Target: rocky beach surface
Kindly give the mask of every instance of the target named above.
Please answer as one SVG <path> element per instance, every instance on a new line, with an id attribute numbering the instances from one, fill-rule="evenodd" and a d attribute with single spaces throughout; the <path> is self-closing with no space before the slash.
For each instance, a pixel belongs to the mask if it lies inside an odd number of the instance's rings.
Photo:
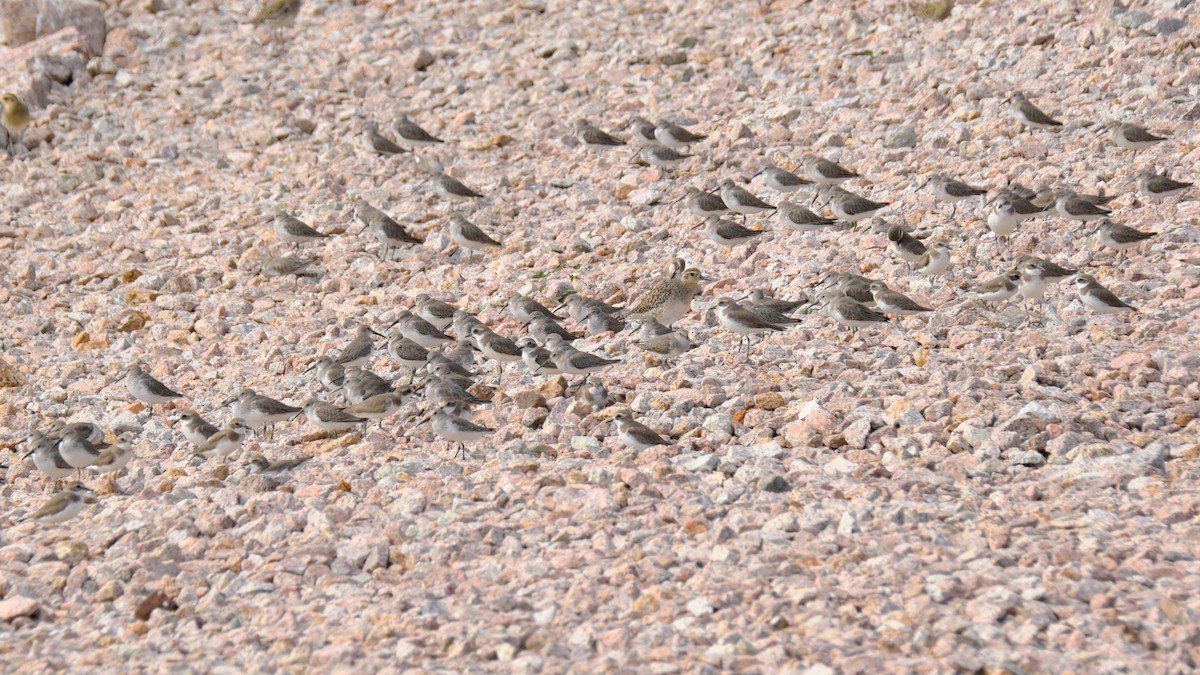
<path id="1" fill-rule="evenodd" d="M 0 81 L 28 103 L 34 121 L 0 164 L 0 298 L 5 314 L 0 343 L 0 666 L 4 671 L 471 672 L 1191 672 L 1200 660 L 1200 441 L 1199 188 L 1156 203 L 1137 193 L 1135 174 L 1148 169 L 1190 182 L 1200 177 L 1200 16 L 1190 0 L 1129 8 L 1110 2 L 947 3 L 861 2 L 306 1 L 290 26 L 250 26 L 256 2 L 31 0 L 6 4 Z M 572 395 L 579 378 L 538 375 L 512 364 L 496 386 L 494 362 L 481 365 L 491 399 L 472 419 L 496 432 L 468 445 L 466 460 L 422 423 L 419 401 L 384 423 L 329 437 L 300 417 L 223 461 L 195 459 L 177 420 L 186 408 L 222 425 L 225 401 L 246 386 L 296 405 L 323 392 L 306 368 L 345 345 L 363 322 L 383 333 L 420 292 L 459 305 L 505 336 L 526 333 L 505 307 L 514 292 L 554 305 L 572 291 L 631 307 L 677 256 L 709 278 L 680 327 L 700 346 L 668 361 L 644 355 L 630 332 L 589 337 L 576 346 L 622 362 L 596 374 L 615 401 L 599 411 Z M 785 200 L 755 176 L 767 162 L 792 170 L 811 151 L 863 174 L 843 187 L 890 206 L 873 219 L 823 232 L 793 233 L 768 213 L 745 221 L 769 233 L 731 251 L 708 240 L 679 197 L 730 177 L 774 205 Z M 817 309 L 790 329 L 742 344 L 714 318 L 717 299 L 764 287 L 780 298 L 818 297 L 817 281 L 833 270 L 879 278 L 935 311 L 852 332 Z M 28 428 L 58 418 L 136 432 L 135 456 L 114 484 L 85 472 L 94 502 L 65 524 L 18 523 L 54 492 L 20 445 Z M 983 198 L 945 205 L 925 185 L 937 173 L 994 190 L 1013 182 L 1111 195 L 1114 220 L 1157 235 L 1118 259 L 1087 224 L 1052 216 L 1027 221 L 1004 243 L 988 232 Z M 1045 303 L 982 305 L 969 289 L 1008 270 L 1025 253 L 1088 272 L 1139 312 L 1102 316 L 1081 305 L 1072 279 L 1051 286 Z M 379 156 L 359 140 L 368 123 L 394 139 L 390 123 L 402 111 L 446 144 L 416 151 L 486 197 L 465 205 L 442 199 L 411 153 Z M 707 136 L 678 169 L 639 166 L 626 124 L 631 117 L 669 118 Z M 304 278 L 263 276 L 264 259 L 293 253 L 270 227 L 279 209 L 334 237 L 302 247 L 319 261 Z M 887 248 L 889 224 L 949 246 L 953 264 L 931 283 Z M 390 255 L 351 219 L 358 199 L 379 207 L 425 241 Z M 186 398 L 148 411 L 121 386 L 126 367 L 139 363 Z M 1135 154 L 1114 144 L 1100 126 L 1112 120 L 1140 123 L 1169 140 Z M 636 452 L 620 442 L 612 418 L 624 409 L 673 443 Z M 504 245 L 496 252 L 459 250 L 448 233 L 451 215 L 464 214 Z M 1024 129 L 1005 103 L 1018 90 L 1065 124 L 1057 131 Z M 578 117 L 631 142 L 607 152 L 585 148 L 571 131 Z M 277 475 L 250 471 L 248 452 L 313 459 Z M 408 378 L 377 341 L 372 369 Z"/>

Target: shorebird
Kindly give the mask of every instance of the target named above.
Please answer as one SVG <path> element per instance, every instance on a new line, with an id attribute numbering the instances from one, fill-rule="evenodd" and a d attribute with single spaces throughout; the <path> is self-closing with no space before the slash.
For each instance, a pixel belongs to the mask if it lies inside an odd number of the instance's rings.
<path id="1" fill-rule="evenodd" d="M 74 517 L 80 513 L 84 505 L 85 493 L 92 491 L 81 483 L 77 481 L 66 486 L 64 490 L 55 494 L 38 509 L 22 518 L 19 522 L 35 522 L 41 524 L 56 524 L 64 522 Z"/>
<path id="2" fill-rule="evenodd" d="M 625 446 L 636 451 L 644 451 L 657 446 L 671 445 L 675 442 L 663 437 L 645 425 L 633 419 L 632 414 L 626 411 L 618 412 L 613 418 L 617 428 L 618 437 Z"/>

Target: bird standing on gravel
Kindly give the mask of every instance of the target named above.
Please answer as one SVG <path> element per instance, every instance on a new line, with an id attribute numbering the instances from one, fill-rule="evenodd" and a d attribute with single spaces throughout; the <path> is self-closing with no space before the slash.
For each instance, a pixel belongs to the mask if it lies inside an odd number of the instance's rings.
<path id="1" fill-rule="evenodd" d="M 54 495 L 36 511 L 24 517 L 21 522 L 35 522 L 43 524 L 58 524 L 77 516 L 84 506 L 84 493 L 91 490 L 79 482 L 73 482 L 62 491 Z"/>
<path id="2" fill-rule="evenodd" d="M 15 145 L 20 142 L 22 133 L 30 121 L 30 113 L 25 104 L 14 93 L 5 93 L 0 99 L 3 106 L 3 112 L 0 120 L 7 131 L 8 137 L 7 149 L 11 157 Z"/>
<path id="3" fill-rule="evenodd" d="M 657 446 L 670 445 L 674 442 L 663 437 L 645 425 L 635 420 L 629 412 L 623 411 L 613 417 L 616 424 L 619 438 L 623 444 L 635 451 L 643 451 Z"/>
<path id="4" fill-rule="evenodd" d="M 291 25 L 299 14 L 303 0 L 265 0 L 258 14 L 249 21 L 253 25 L 267 24 L 272 27 L 274 33 L 286 25 Z"/>
<path id="5" fill-rule="evenodd" d="M 173 390 L 147 373 L 140 366 L 134 365 L 127 368 L 125 383 L 127 390 L 134 398 L 148 406 L 164 403 L 184 396 Z"/>
<path id="6" fill-rule="evenodd" d="M 652 318 L 668 326 L 680 320 L 690 311 L 693 298 L 700 292 L 699 282 L 702 278 L 700 271 L 694 268 L 689 268 L 677 279 L 672 278 L 662 279 L 649 289 L 641 301 L 630 310 L 629 317 L 636 319 Z"/>

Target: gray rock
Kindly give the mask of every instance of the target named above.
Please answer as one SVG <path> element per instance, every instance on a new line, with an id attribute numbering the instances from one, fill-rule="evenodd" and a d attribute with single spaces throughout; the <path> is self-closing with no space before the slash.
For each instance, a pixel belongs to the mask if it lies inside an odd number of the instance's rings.
<path id="1" fill-rule="evenodd" d="M 684 468 L 692 472 L 711 471 L 716 469 L 719 465 L 719 460 L 715 454 L 707 453 L 702 455 L 689 459 L 684 463 Z"/>
<path id="2" fill-rule="evenodd" d="M 867 443 L 867 439 L 871 431 L 871 427 L 870 420 L 866 418 L 859 418 L 844 429 L 842 434 L 849 447 L 857 449 L 862 449 L 866 447 Z"/>
<path id="3" fill-rule="evenodd" d="M 1061 456 L 1078 446 L 1084 443 L 1088 440 L 1084 435 L 1077 432 L 1068 431 L 1050 440 L 1046 444 L 1046 448 L 1049 453 L 1054 456 Z"/>
<path id="4" fill-rule="evenodd" d="M 1008 454 L 1007 459 L 1010 464 L 1029 466 L 1040 466 L 1045 463 L 1045 458 L 1042 454 L 1035 451 L 1026 450 L 1013 452 Z"/>
<path id="5" fill-rule="evenodd" d="M 1147 12 L 1138 10 L 1134 11 L 1129 11 L 1118 14 L 1114 20 L 1119 25 L 1131 29 L 1136 28 L 1152 20 L 1152 15 Z"/>
<path id="6" fill-rule="evenodd" d="M 790 484 L 781 476 L 777 476 L 765 477 L 759 481 L 758 486 L 761 490 L 774 493 L 783 493 L 791 490 Z"/>
<path id="7" fill-rule="evenodd" d="M 732 435 L 733 431 L 732 420 L 732 415 L 728 413 L 717 413 L 708 417 L 703 421 L 702 425 L 704 429 L 713 433 L 721 434 Z"/>
<path id="8" fill-rule="evenodd" d="M 414 70 L 423 71 L 435 63 L 435 56 L 428 50 L 424 48 L 419 48 L 414 53 L 412 59 L 412 66 Z"/>
<path id="9" fill-rule="evenodd" d="M 773 518 L 763 525 L 763 533 L 776 534 L 794 533 L 800 529 L 800 525 L 794 513 L 786 512 Z"/>
<path id="10" fill-rule="evenodd" d="M 1160 35 L 1168 35 L 1176 32 L 1184 28 L 1188 25 L 1187 21 L 1177 18 L 1164 18 L 1159 20 L 1155 27 L 1155 31 Z"/>
<path id="11" fill-rule="evenodd" d="M 858 531 L 857 521 L 853 514 L 847 511 L 842 516 L 839 521 L 837 528 L 837 534 L 840 536 L 850 536 Z"/>
<path id="12" fill-rule="evenodd" d="M 572 449 L 578 451 L 595 449 L 600 447 L 600 443 L 597 438 L 590 436 L 572 436 L 570 443 Z"/>
<path id="13" fill-rule="evenodd" d="M 917 138 L 915 130 L 911 125 L 903 125 L 893 129 L 889 134 L 885 143 L 886 147 L 893 148 L 910 148 L 916 145 Z"/>
<path id="14" fill-rule="evenodd" d="M 989 430 L 981 428 L 965 423 L 958 426 L 955 432 L 962 440 L 967 445 L 974 449 L 979 448 L 991 442 L 992 438 L 992 434 Z"/>

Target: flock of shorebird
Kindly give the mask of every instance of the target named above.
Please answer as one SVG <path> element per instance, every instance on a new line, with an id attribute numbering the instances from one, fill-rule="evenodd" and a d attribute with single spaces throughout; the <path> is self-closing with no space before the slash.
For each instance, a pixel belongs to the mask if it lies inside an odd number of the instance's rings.
<path id="1" fill-rule="evenodd" d="M 493 432 L 470 418 L 472 407 L 489 404 L 495 395 L 476 371 L 478 357 L 495 364 L 499 382 L 508 364 L 521 364 L 533 374 L 581 377 L 575 396 L 597 410 L 613 402 L 604 385 L 588 377 L 621 361 L 572 346 L 582 336 L 567 328 L 569 318 L 587 336 L 617 333 L 636 323 L 634 345 L 659 361 L 673 359 L 696 347 L 686 332 L 672 327 L 688 315 L 705 279 L 699 270 L 676 258 L 636 302 L 622 308 L 579 294 L 570 295 L 554 310 L 520 293 L 509 296 L 506 311 L 528 329 L 517 339 L 499 333 L 463 308 L 421 293 L 383 333 L 364 323 L 338 352 L 316 359 L 307 371 L 328 393 L 341 392 L 342 406 L 315 397 L 298 407 L 245 388 L 224 402 L 232 412 L 222 428 L 190 410 L 183 413 L 177 427 L 200 457 L 223 460 L 239 450 L 252 432 L 273 435 L 273 426 L 302 416 L 329 435 L 384 420 L 419 400 L 423 417 L 409 428 L 428 422 L 433 432 L 466 455 L 466 445 Z M 856 171 L 811 153 L 791 171 L 769 163 L 742 185 L 728 178 L 709 191 L 688 186 L 677 200 L 700 221 L 709 240 L 731 249 L 748 244 L 765 232 L 747 227 L 745 217 L 773 212 L 786 229 L 812 233 L 869 220 L 889 207 L 841 187 L 861 177 Z M 815 298 L 779 299 L 755 288 L 743 298 L 723 297 L 716 300 L 715 320 L 749 347 L 749 337 L 782 331 L 805 320 L 798 316 L 819 310 L 851 330 L 933 310 L 876 279 L 846 272 L 828 272 L 819 281 Z M 987 227 L 1001 240 L 1013 236 L 1023 221 L 1051 216 L 1079 222 L 1097 221 L 1099 242 L 1124 254 L 1152 236 L 1110 220 L 1110 196 L 1080 194 L 1065 188 L 1030 189 L 1013 183 L 992 192 L 950 177 L 934 176 L 925 184 L 940 201 L 953 205 L 978 197 L 985 202 Z M 27 432 L 27 456 L 51 480 L 75 479 L 24 519 L 45 523 L 59 523 L 78 514 L 85 502 L 84 470 L 115 476 L 134 457 L 132 433 L 122 430 L 111 443 L 96 424 L 56 421 Z M 1073 276 L 1081 305 L 1100 314 L 1137 311 L 1087 274 L 1026 254 L 1007 272 L 972 289 L 976 299 L 991 306 L 1020 296 L 1023 302 L 1044 300 L 1049 285 Z M 669 172 L 694 157 L 686 150 L 707 138 L 668 120 L 631 119 L 626 127 L 638 145 L 635 161 Z M 951 266 L 951 249 L 943 243 L 928 244 L 895 224 L 886 230 L 890 250 L 933 285 Z M 444 144 L 403 114 L 390 125 L 394 140 L 368 124 L 360 137 L 369 152 L 389 156 Z M 381 210 L 361 200 L 353 208 L 354 224 L 381 242 L 383 259 L 424 240 Z M 124 374 L 128 394 L 148 407 L 177 401 L 184 396 L 135 365 Z M 473 256 L 501 250 L 503 245 L 462 214 L 448 217 L 449 239 Z M 460 202 L 480 199 L 484 195 L 450 175 L 432 155 L 416 158 L 440 198 Z M 673 442 L 621 411 L 613 417 L 619 439 L 629 448 L 641 450 Z M 278 212 L 271 222 L 278 240 L 300 246 L 329 238 L 289 212 Z M 1134 124 L 1114 122 L 1104 127 L 1114 144 L 1137 153 L 1166 139 Z M 1191 184 L 1148 171 L 1137 174 L 1137 191 L 1148 200 L 1160 201 L 1185 191 Z M 1017 92 L 1007 102 L 1014 117 L 1026 127 L 1042 130 L 1063 126 Z M 630 142 L 579 119 L 572 134 L 584 148 L 606 152 Z M 314 275 L 317 257 L 266 257 L 260 271 L 271 276 Z M 383 377 L 369 370 L 378 337 L 386 341 L 385 353 L 408 373 L 405 379 Z M 761 176 L 764 187 L 785 196 L 810 189 L 810 203 L 770 203 L 743 187 Z M 253 470 L 280 473 L 301 464 L 308 456 L 272 461 L 255 452 L 246 459 Z M 277 3 L 293 18 L 300 2 L 284 0 Z M 828 216 L 809 209 L 824 207 Z"/>

